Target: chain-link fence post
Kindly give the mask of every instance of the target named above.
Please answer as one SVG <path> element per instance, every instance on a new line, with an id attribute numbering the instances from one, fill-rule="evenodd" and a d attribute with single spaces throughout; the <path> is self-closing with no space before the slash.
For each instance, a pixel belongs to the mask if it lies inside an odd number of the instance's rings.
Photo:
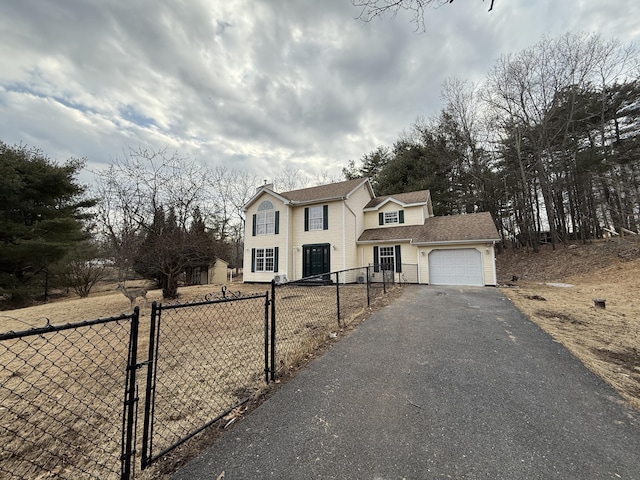
<path id="1" fill-rule="evenodd" d="M 340 298 L 339 277 L 339 272 L 336 272 L 335 275 L 336 281 L 335 279 L 336 285 L 336 295 L 337 313 L 337 317 L 338 327 L 340 327 Z"/>
<path id="2" fill-rule="evenodd" d="M 145 395 L 145 401 L 143 431 L 141 461 L 141 469 L 145 469 L 150 463 L 152 444 L 152 423 L 153 411 L 152 413 L 155 388 L 156 358 L 157 347 L 156 344 L 156 326 L 159 321 L 160 310 L 156 301 L 152 302 L 149 332 L 149 347 L 147 361 L 147 373 Z"/>
<path id="3" fill-rule="evenodd" d="M 366 268 L 365 266 L 366 276 L 366 283 L 367 303 L 368 308 L 370 305 L 370 286 L 371 282 L 370 271 L 371 266 L 367 266 Z"/>
<path id="4" fill-rule="evenodd" d="M 271 285 L 271 339 L 270 343 L 271 347 L 270 352 L 270 377 L 271 381 L 275 381 L 276 359 L 276 285 L 275 280 L 272 280 Z"/>
<path id="5" fill-rule="evenodd" d="M 138 342 L 139 320 L 139 307 L 136 306 L 132 315 L 128 359 L 126 371 L 125 396 L 123 415 L 122 443 L 121 466 L 121 480 L 130 480 L 132 472 L 132 464 L 135 451 L 135 434 L 134 429 L 136 409 L 135 406 L 138 401 L 136 379 L 136 373 L 138 368 L 137 359 Z"/>
<path id="6" fill-rule="evenodd" d="M 269 306 L 270 302 L 269 297 L 269 291 L 267 291 L 265 295 L 264 312 L 264 364 L 265 382 L 268 386 L 269 382 L 269 375 L 270 371 L 269 360 Z"/>

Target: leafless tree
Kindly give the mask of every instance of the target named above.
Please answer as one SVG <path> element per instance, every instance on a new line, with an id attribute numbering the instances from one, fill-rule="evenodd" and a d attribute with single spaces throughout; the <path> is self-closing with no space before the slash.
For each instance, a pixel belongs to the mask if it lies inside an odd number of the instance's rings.
<path id="1" fill-rule="evenodd" d="M 374 18 L 384 16 L 389 14 L 394 18 L 400 10 L 407 10 L 413 12 L 414 17 L 412 21 L 416 25 L 416 29 L 425 30 L 424 16 L 426 8 L 433 7 L 439 7 L 448 4 L 453 3 L 453 0 L 352 0 L 352 4 L 361 9 L 358 18 L 366 22 L 371 22 Z M 494 4 L 494 0 L 490 0 L 489 12 L 493 9 Z"/>
<path id="2" fill-rule="evenodd" d="M 206 180 L 206 169 L 193 160 L 187 159 L 167 150 L 151 151 L 144 149 L 129 149 L 124 155 L 118 158 L 105 170 L 96 173 L 95 196 L 100 199 L 96 209 L 96 218 L 104 236 L 108 241 L 118 266 L 122 270 L 124 280 L 133 265 L 141 243 L 148 231 L 157 212 L 164 209 L 170 209 L 178 228 L 183 231 L 187 230 L 195 208 L 203 205 Z"/>
<path id="3" fill-rule="evenodd" d="M 339 182 L 344 180 L 341 175 L 333 173 L 327 169 L 323 169 L 316 172 L 313 176 L 312 183 L 316 186 L 325 185 L 327 184 Z"/>
<path id="4" fill-rule="evenodd" d="M 279 192 L 285 192 L 299 189 L 307 187 L 308 183 L 308 179 L 299 169 L 291 167 L 285 167 L 279 172 L 273 180 L 274 188 Z"/>

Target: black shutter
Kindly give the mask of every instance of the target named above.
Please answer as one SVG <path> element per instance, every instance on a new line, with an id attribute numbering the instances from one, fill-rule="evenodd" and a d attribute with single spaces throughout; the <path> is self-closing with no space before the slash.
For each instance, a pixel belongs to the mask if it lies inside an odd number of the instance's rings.
<path id="1" fill-rule="evenodd" d="M 274 273 L 277 273 L 278 271 L 279 252 L 279 247 L 274 247 Z"/>
<path id="2" fill-rule="evenodd" d="M 256 236 L 257 214 L 253 214 L 252 219 L 252 236 Z"/>
<path id="3" fill-rule="evenodd" d="M 401 245 L 396 245 L 395 248 L 395 257 L 396 267 L 395 269 L 396 273 L 401 273 L 402 271 L 401 249 Z"/>
<path id="4" fill-rule="evenodd" d="M 328 205 L 324 205 L 323 208 L 323 230 L 328 230 Z"/>
<path id="5" fill-rule="evenodd" d="M 281 212 L 277 211 L 275 213 L 275 219 L 274 232 L 275 234 L 279 234 L 279 219 L 280 215 L 278 214 Z"/>
<path id="6" fill-rule="evenodd" d="M 304 231 L 309 231 L 309 208 L 307 207 L 305 207 L 304 212 Z"/>
<path id="7" fill-rule="evenodd" d="M 404 210 L 400 210 L 399 213 L 399 223 L 402 224 L 404 223 Z"/>
<path id="8" fill-rule="evenodd" d="M 251 263 L 251 272 L 255 272 L 255 267 L 256 253 L 256 249 L 252 247 L 252 251 L 251 256 L 252 254 Z"/>
<path id="9" fill-rule="evenodd" d="M 378 272 L 380 271 L 379 260 L 379 247 L 374 245 L 373 250 L 373 254 L 374 272 Z"/>
<path id="10" fill-rule="evenodd" d="M 379 225 L 383 225 L 384 223 L 384 214 L 385 213 L 381 212 L 379 214 Z"/>

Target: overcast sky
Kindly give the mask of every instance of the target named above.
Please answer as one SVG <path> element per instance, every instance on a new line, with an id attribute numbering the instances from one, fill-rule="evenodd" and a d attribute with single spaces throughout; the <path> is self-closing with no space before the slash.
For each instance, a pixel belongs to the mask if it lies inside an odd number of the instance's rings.
<path id="1" fill-rule="evenodd" d="M 55 160 L 84 157 L 89 162 L 81 180 L 91 181 L 90 171 L 104 167 L 130 147 L 157 150 L 165 147 L 204 163 L 244 169 L 268 179 L 286 167 L 316 175 L 324 171 L 338 177 L 343 166 L 382 145 L 390 145 L 420 117 L 429 118 L 441 109 L 440 87 L 448 76 L 480 82 L 500 55 L 521 50 L 538 42 L 544 33 L 556 36 L 569 31 L 599 32 L 605 38 L 616 37 L 626 43 L 640 39 L 640 2 L 623 0 L 496 0 L 492 13 L 482 0 L 458 0 L 425 13 L 426 32 L 416 32 L 409 13 L 363 23 L 349 0 L 0 0 L 0 140 L 8 144 L 25 144 L 39 148 Z"/>

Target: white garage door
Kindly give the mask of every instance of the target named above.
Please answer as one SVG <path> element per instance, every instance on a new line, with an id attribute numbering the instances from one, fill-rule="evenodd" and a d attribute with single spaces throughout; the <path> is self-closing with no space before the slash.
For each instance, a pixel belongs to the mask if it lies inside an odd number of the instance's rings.
<path id="1" fill-rule="evenodd" d="M 435 285 L 462 285 L 483 286 L 482 262 L 481 253 L 475 249 L 456 249 L 452 250 L 435 250 L 429 253 L 429 283 Z"/>

